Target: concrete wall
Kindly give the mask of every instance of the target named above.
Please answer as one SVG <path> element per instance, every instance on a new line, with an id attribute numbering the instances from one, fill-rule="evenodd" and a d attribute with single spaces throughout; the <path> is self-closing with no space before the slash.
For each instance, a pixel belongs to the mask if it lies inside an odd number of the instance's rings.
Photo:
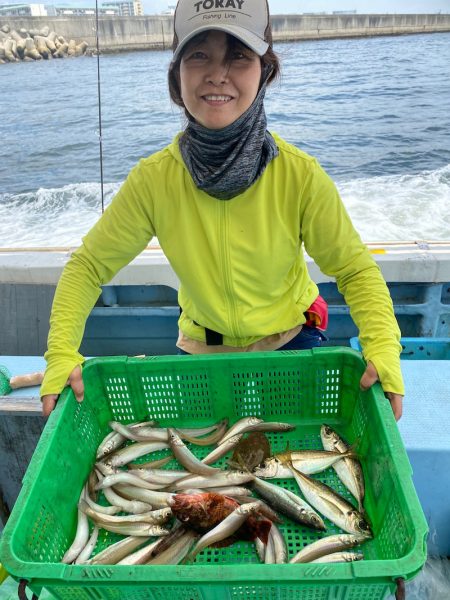
<path id="1" fill-rule="evenodd" d="M 291 15 L 276 15 L 272 17 L 273 34 L 276 41 L 304 40 L 328 38 L 437 32 L 450 31 L 450 15 L 426 14 L 403 15 L 327 15 L 313 16 Z M 103 51 L 118 51 L 144 49 L 169 48 L 172 42 L 173 18 L 168 16 L 115 17 L 102 16 L 99 19 L 99 32 L 100 46 Z M 0 17 L 0 26 L 7 24 L 13 29 L 40 29 L 46 25 L 68 40 L 73 38 L 77 42 L 86 41 L 92 49 L 96 46 L 95 35 L 96 24 L 95 17 Z"/>

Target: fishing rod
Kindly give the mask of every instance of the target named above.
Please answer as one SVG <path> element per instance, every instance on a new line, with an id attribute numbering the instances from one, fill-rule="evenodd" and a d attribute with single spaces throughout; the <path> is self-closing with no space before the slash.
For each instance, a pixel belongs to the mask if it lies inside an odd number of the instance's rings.
<path id="1" fill-rule="evenodd" d="M 102 125 L 101 102 L 101 92 L 100 69 L 100 61 L 99 38 L 99 23 L 98 0 L 95 1 L 96 19 L 96 43 L 97 65 L 97 89 L 98 105 L 99 141 L 100 174 L 101 186 L 101 204 L 102 214 L 104 211 L 104 190 L 103 167 L 103 159 L 102 136 Z"/>

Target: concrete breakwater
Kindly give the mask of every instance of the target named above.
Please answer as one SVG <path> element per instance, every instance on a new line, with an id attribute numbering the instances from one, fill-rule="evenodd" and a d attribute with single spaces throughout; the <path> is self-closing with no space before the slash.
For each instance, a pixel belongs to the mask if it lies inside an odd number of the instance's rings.
<path id="1" fill-rule="evenodd" d="M 54 31 L 50 31 L 49 27 L 45 26 L 41 29 L 29 29 L 21 28 L 17 31 L 10 28 L 9 24 L 5 24 L 0 27 L 0 64 L 10 63 L 20 61 L 30 62 L 43 59 L 62 58 L 70 56 L 80 56 L 84 54 L 88 46 L 87 42 L 84 41 L 78 44 L 74 39 L 66 40 L 63 36 L 59 35 Z"/>
<path id="2" fill-rule="evenodd" d="M 450 14 L 400 14 L 394 15 L 369 14 L 361 15 L 274 15 L 272 19 L 274 41 L 289 41 L 384 35 L 394 35 L 441 32 L 450 31 Z M 99 43 L 101 52 L 113 52 L 150 49 L 166 49 L 171 47 L 173 32 L 173 17 L 169 16 L 151 15 L 152 16 L 129 17 L 99 16 Z M 41 29 L 45 26 L 67 39 L 74 39 L 78 45 L 84 40 L 92 50 L 96 45 L 96 17 L 85 16 L 81 17 L 1 17 L 0 26 L 7 25 L 13 30 Z"/>

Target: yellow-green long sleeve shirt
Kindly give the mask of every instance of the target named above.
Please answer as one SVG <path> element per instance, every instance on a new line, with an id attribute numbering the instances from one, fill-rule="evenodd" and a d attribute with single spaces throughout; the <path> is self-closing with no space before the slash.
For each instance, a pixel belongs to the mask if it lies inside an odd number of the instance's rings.
<path id="1" fill-rule="evenodd" d="M 179 301 L 183 311 L 178 326 L 189 338 L 205 341 L 204 327 L 222 333 L 225 346 L 245 347 L 266 336 L 288 330 L 305 321 L 304 313 L 318 295 L 318 288 L 309 276 L 301 244 L 324 274 L 335 277 L 360 333 L 365 358 L 374 363 L 385 391 L 404 394 L 400 365 L 400 334 L 395 318 L 391 299 L 380 270 L 354 228 L 333 183 L 315 159 L 275 135 L 279 153 L 256 182 L 243 193 L 228 201 L 217 200 L 196 187 L 181 157 L 177 138 L 164 149 L 139 162 L 132 170 L 105 213 L 88 233 L 65 267 L 56 291 L 50 322 L 46 372 L 40 395 L 60 392 L 73 368 L 84 360 L 78 352 L 87 318 L 100 294 L 100 286 L 105 284 L 146 247 L 153 236 L 157 236 L 163 250 L 180 281 Z"/>

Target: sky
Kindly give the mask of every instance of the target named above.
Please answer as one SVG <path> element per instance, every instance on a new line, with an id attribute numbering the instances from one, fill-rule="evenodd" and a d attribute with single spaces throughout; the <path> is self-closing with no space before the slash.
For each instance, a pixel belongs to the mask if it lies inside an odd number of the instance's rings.
<path id="1" fill-rule="evenodd" d="M 435 13 L 440 11 L 450 13 L 450 0 L 269 0 L 270 10 L 272 14 L 278 14 L 312 12 L 331 12 L 337 10 L 357 10 L 359 14 L 366 13 Z M 147 14 L 160 12 L 167 9 L 168 4 L 175 4 L 175 0 L 142 0 Z"/>
<path id="2" fill-rule="evenodd" d="M 332 12 L 338 10 L 356 10 L 359 14 L 370 13 L 435 13 L 439 12 L 450 13 L 450 0 L 269 0 L 271 14 L 299 14 L 307 12 Z M 33 3 L 39 3 L 60 6 L 65 5 L 83 7 L 89 7 L 95 5 L 95 0 L 0 0 L 0 4 L 14 4 L 26 2 Z M 168 6 L 176 4 L 176 0 L 142 0 L 145 14 L 156 14 L 167 10 Z M 104 0 L 98 0 L 98 5 L 101 6 Z"/>

